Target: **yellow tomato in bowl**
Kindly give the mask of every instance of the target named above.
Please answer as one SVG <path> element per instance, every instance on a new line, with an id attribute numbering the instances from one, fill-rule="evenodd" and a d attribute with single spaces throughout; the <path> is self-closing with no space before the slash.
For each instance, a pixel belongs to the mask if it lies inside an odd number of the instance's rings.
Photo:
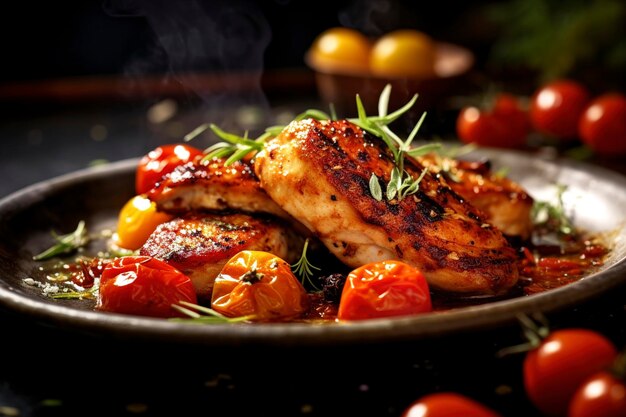
<path id="1" fill-rule="evenodd" d="M 308 52 L 307 57 L 310 65 L 319 71 L 326 72 L 338 72 L 352 74 L 366 74 L 368 70 L 371 45 L 369 38 L 357 30 L 343 27 L 333 27 L 323 32 L 317 36 Z"/>
<path id="2" fill-rule="evenodd" d="M 404 77 L 422 79 L 432 78 L 435 74 L 434 68 L 436 55 L 436 45 L 432 38 L 420 31 L 409 29 L 403 29 L 390 32 L 382 36 L 373 44 L 370 55 L 370 68 L 373 75 L 381 77 L 397 78 Z"/>

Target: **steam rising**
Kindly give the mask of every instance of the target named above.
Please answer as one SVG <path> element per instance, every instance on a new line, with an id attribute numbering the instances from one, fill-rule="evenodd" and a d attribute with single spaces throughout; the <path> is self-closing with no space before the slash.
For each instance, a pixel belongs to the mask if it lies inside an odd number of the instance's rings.
<path id="1" fill-rule="evenodd" d="M 271 37 L 271 32 L 266 19 L 253 1 L 217 0 L 168 1 L 164 0 L 107 0 L 103 6 L 110 15 L 120 17 L 144 17 L 154 33 L 154 44 L 148 55 L 137 58 L 126 67 L 126 74 L 131 77 L 139 77 L 150 74 L 164 74 L 163 83 L 175 80 L 201 97 L 210 108 L 221 108 L 225 105 L 249 104 L 267 106 L 260 82 L 264 65 L 263 57 Z M 233 76 L 244 75 L 243 79 Z"/>

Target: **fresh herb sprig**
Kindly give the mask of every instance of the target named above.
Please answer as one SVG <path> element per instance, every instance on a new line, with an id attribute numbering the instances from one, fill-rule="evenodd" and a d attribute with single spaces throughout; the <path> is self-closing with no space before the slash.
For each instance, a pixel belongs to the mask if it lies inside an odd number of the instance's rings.
<path id="1" fill-rule="evenodd" d="M 308 247 L 309 243 L 309 237 L 305 241 L 300 259 L 295 263 L 291 265 L 292 271 L 300 278 L 303 286 L 307 281 L 316 292 L 322 290 L 316 286 L 312 279 L 314 274 L 313 270 L 320 271 L 321 268 L 314 266 L 309 260 L 307 256 Z"/>
<path id="2" fill-rule="evenodd" d="M 397 199 L 401 200 L 407 196 L 416 193 L 419 189 L 419 184 L 428 171 L 425 167 L 417 178 L 404 171 L 405 156 L 417 157 L 438 150 L 442 144 L 436 143 L 413 147 L 412 143 L 425 119 L 427 113 L 424 112 L 406 140 L 402 140 L 399 136 L 390 129 L 389 125 L 398 119 L 413 107 L 418 97 L 417 93 L 405 105 L 393 112 L 388 112 L 391 89 L 391 85 L 387 84 L 381 93 L 378 104 L 378 116 L 368 116 L 359 95 L 356 95 L 358 117 L 346 119 L 369 133 L 381 139 L 387 146 L 393 156 L 394 164 L 386 190 L 385 197 L 389 200 Z M 269 127 L 258 137 L 254 139 L 249 139 L 247 130 L 243 136 L 225 132 L 214 124 L 209 123 L 200 126 L 184 137 L 184 141 L 190 141 L 210 128 L 222 141 L 214 144 L 205 150 L 205 156 L 202 160 L 209 160 L 213 158 L 227 158 L 224 164 L 227 166 L 249 155 L 253 155 L 262 150 L 267 140 L 278 135 L 286 126 L 275 126 Z M 315 109 L 309 109 L 295 117 L 294 121 L 310 118 L 318 120 L 337 120 L 337 115 L 331 105 L 331 114 Z M 380 202 L 383 198 L 383 193 L 377 176 L 373 173 L 370 178 L 369 185 L 372 196 Z"/>
<path id="3" fill-rule="evenodd" d="M 547 201 L 535 201 L 532 208 L 531 216 L 535 225 L 539 226 L 543 226 L 560 234 L 565 236 L 569 236 L 575 234 L 576 230 L 571 220 L 565 210 L 563 199 L 563 195 L 568 187 L 562 184 L 556 184 L 557 190 L 557 199 L 555 204 Z"/>
<path id="4" fill-rule="evenodd" d="M 61 255 L 69 254 L 85 246 L 90 240 L 87 231 L 85 221 L 81 220 L 74 231 L 68 234 L 63 235 L 59 235 L 54 231 L 51 232 L 56 242 L 57 243 L 46 250 L 34 256 L 33 259 L 37 261 L 46 260 Z"/>
<path id="5" fill-rule="evenodd" d="M 179 304 L 172 304 L 171 307 L 176 310 L 187 316 L 187 318 L 171 318 L 172 321 L 182 321 L 197 324 L 209 324 L 232 323 L 237 323 L 249 321 L 255 317 L 253 316 L 244 316 L 231 318 L 223 315 L 213 309 L 196 304 L 184 301 L 180 301 Z"/>
<path id="6" fill-rule="evenodd" d="M 418 157 L 437 150 L 442 146 L 436 143 L 424 145 L 419 147 L 413 147 L 412 143 L 422 125 L 427 113 L 424 112 L 406 140 L 402 139 L 390 129 L 389 125 L 407 112 L 416 102 L 418 95 L 414 95 L 411 100 L 399 109 L 389 114 L 388 109 L 391 90 L 391 85 L 387 84 L 380 95 L 378 106 L 379 115 L 372 117 L 367 115 L 359 95 L 356 96 L 358 116 L 356 119 L 347 119 L 369 133 L 382 139 L 393 155 L 394 163 L 390 176 L 385 197 L 389 200 L 396 198 L 400 200 L 419 191 L 419 184 L 427 172 L 427 168 L 423 169 L 417 179 L 404 170 L 404 161 L 406 156 Z M 369 181 L 370 192 L 376 200 L 381 201 L 384 196 L 377 175 L 373 172 Z"/>

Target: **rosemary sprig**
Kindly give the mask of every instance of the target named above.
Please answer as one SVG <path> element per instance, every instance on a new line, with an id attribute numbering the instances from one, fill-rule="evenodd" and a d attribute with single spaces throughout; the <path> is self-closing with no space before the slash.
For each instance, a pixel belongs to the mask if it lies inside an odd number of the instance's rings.
<path id="1" fill-rule="evenodd" d="M 33 259 L 37 261 L 46 260 L 59 255 L 68 254 L 86 245 L 90 241 L 86 227 L 85 222 L 81 220 L 74 231 L 68 234 L 63 235 L 59 235 L 54 231 L 51 232 L 57 243 L 46 250 L 34 256 Z"/>
<path id="2" fill-rule="evenodd" d="M 170 321 L 182 321 L 197 324 L 208 324 L 231 323 L 236 323 L 249 321 L 255 317 L 251 315 L 232 318 L 223 315 L 213 309 L 196 304 L 184 301 L 180 301 L 179 304 L 172 304 L 171 307 L 176 310 L 187 316 L 189 318 L 171 318 Z"/>
<path id="3" fill-rule="evenodd" d="M 314 274 L 313 270 L 319 271 L 322 269 L 311 264 L 311 263 L 307 257 L 307 254 L 309 242 L 309 237 L 305 241 L 300 259 L 296 263 L 291 265 L 292 271 L 300 278 L 303 285 L 305 284 L 305 280 L 316 291 L 322 290 L 316 286 L 312 279 Z"/>
<path id="4" fill-rule="evenodd" d="M 356 98 L 358 118 L 349 120 L 371 134 L 382 139 L 393 155 L 394 163 L 387 186 L 385 197 L 390 201 L 397 197 L 399 201 L 407 196 L 414 194 L 419 190 L 419 184 L 428 171 L 423 169 L 417 179 L 404 170 L 404 161 L 406 156 L 417 157 L 434 151 L 440 148 L 441 144 L 429 144 L 413 148 L 412 143 L 425 119 L 427 113 L 424 112 L 406 140 L 403 140 L 389 128 L 389 124 L 396 120 L 409 110 L 417 100 L 418 95 L 416 93 L 411 100 L 399 109 L 392 113 L 388 113 L 388 108 L 391 90 L 391 85 L 387 84 L 380 95 L 378 106 L 379 115 L 375 117 L 367 116 L 362 102 L 358 94 Z M 381 201 L 383 197 L 382 189 L 377 176 L 373 173 L 369 180 L 370 192 L 376 200 Z"/>
<path id="5" fill-rule="evenodd" d="M 223 165 L 227 166 L 245 157 L 249 154 L 254 154 L 263 149 L 265 141 L 274 135 L 267 130 L 261 135 L 255 139 L 249 139 L 247 131 L 241 136 L 226 132 L 214 124 L 208 124 L 208 126 L 223 142 L 216 143 L 205 150 L 205 155 L 202 160 L 209 160 L 216 157 L 221 158 L 228 157 Z M 190 136 L 188 134 L 185 139 Z"/>

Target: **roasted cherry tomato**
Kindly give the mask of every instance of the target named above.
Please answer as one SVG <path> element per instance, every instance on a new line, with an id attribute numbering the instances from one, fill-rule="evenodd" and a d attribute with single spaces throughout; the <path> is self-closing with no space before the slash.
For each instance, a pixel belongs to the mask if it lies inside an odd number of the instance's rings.
<path id="1" fill-rule="evenodd" d="M 269 252 L 245 250 L 235 255 L 225 264 L 215 281 L 212 294 L 211 307 L 216 311 L 228 317 L 236 317 L 249 316 L 250 320 L 261 321 L 284 319 L 297 317 L 307 309 L 309 301 L 306 290 L 293 273 L 289 263 Z"/>
<path id="2" fill-rule="evenodd" d="M 626 417 L 626 385 L 624 380 L 616 378 L 612 373 L 606 371 L 602 371 L 593 375 L 582 384 L 578 389 L 570 402 L 568 417 Z"/>
<path id="3" fill-rule="evenodd" d="M 533 404 L 546 416 L 565 416 L 567 412 L 569 403 L 577 389 L 589 376 L 611 365 L 617 354 L 616 349 L 612 342 L 602 335 L 592 330 L 574 328 L 553 331 L 543 339 L 538 347 L 528 352 L 524 360 L 523 371 L 525 391 Z"/>
<path id="4" fill-rule="evenodd" d="M 482 404 L 474 400 L 463 395 L 451 392 L 443 392 L 426 395 L 422 397 L 406 408 L 401 417 L 501 417 L 499 414 Z"/>
<path id="5" fill-rule="evenodd" d="M 333 27 L 321 33 L 314 41 L 308 53 L 308 57 L 312 65 L 318 70 L 323 71 L 351 73 L 359 73 L 364 74 L 368 72 L 369 58 L 371 44 L 369 39 L 362 33 L 354 29 L 343 27 Z"/>
<path id="6" fill-rule="evenodd" d="M 553 81 L 542 86 L 532 95 L 529 113 L 531 122 L 535 130 L 547 136 L 561 140 L 571 140 L 577 138 L 579 120 L 591 97 L 587 88 L 581 83 L 571 80 L 564 79 Z"/>
<path id="7" fill-rule="evenodd" d="M 385 317 L 417 314 L 432 311 L 431 298 L 428 285 L 424 276 L 418 269 L 400 261 L 389 260 L 367 264 L 351 271 L 348 275 L 341 294 L 338 312 L 338 318 L 342 320 L 358 320 Z"/>
<path id="8" fill-rule="evenodd" d="M 457 134 L 460 140 L 465 143 L 473 143 L 481 146 L 507 148 L 519 148 L 525 146 L 530 127 L 527 114 L 520 102 L 515 96 L 505 93 L 499 93 L 494 98 L 492 104 L 482 107 L 468 106 L 463 108 L 458 115 L 456 123 Z"/>
<path id="9" fill-rule="evenodd" d="M 136 170 L 136 194 L 144 194 L 151 190 L 166 174 L 174 170 L 177 166 L 193 160 L 204 153 L 201 150 L 186 144 L 171 144 L 157 147 L 141 158 Z"/>
<path id="10" fill-rule="evenodd" d="M 582 142 L 595 152 L 602 155 L 623 156 L 626 152 L 626 96 L 619 93 L 606 93 L 592 100 L 580 118 L 579 133 Z"/>
<path id="11" fill-rule="evenodd" d="M 402 29 L 387 33 L 376 40 L 372 48 L 370 58 L 370 69 L 374 75 L 382 77 L 407 77 L 421 79 L 434 77 L 434 68 L 436 53 L 436 46 L 431 37 L 422 32 L 410 29 Z"/>
<path id="12" fill-rule="evenodd" d="M 158 212 L 156 208 L 156 204 L 141 194 L 132 198 L 124 205 L 119 214 L 118 219 L 116 239 L 116 244 L 123 248 L 133 250 L 139 249 L 146 241 L 150 235 L 156 228 L 160 224 L 170 220 L 172 216 L 162 212 Z"/>
<path id="13" fill-rule="evenodd" d="M 164 262 L 155 258 L 144 256 L 129 256 L 115 259 L 104 267 L 100 279 L 99 293 L 95 309 L 118 313 L 157 317 L 173 317 L 182 315 L 170 306 L 184 301 L 196 304 L 197 300 L 195 289 L 189 278 L 181 272 Z"/>

